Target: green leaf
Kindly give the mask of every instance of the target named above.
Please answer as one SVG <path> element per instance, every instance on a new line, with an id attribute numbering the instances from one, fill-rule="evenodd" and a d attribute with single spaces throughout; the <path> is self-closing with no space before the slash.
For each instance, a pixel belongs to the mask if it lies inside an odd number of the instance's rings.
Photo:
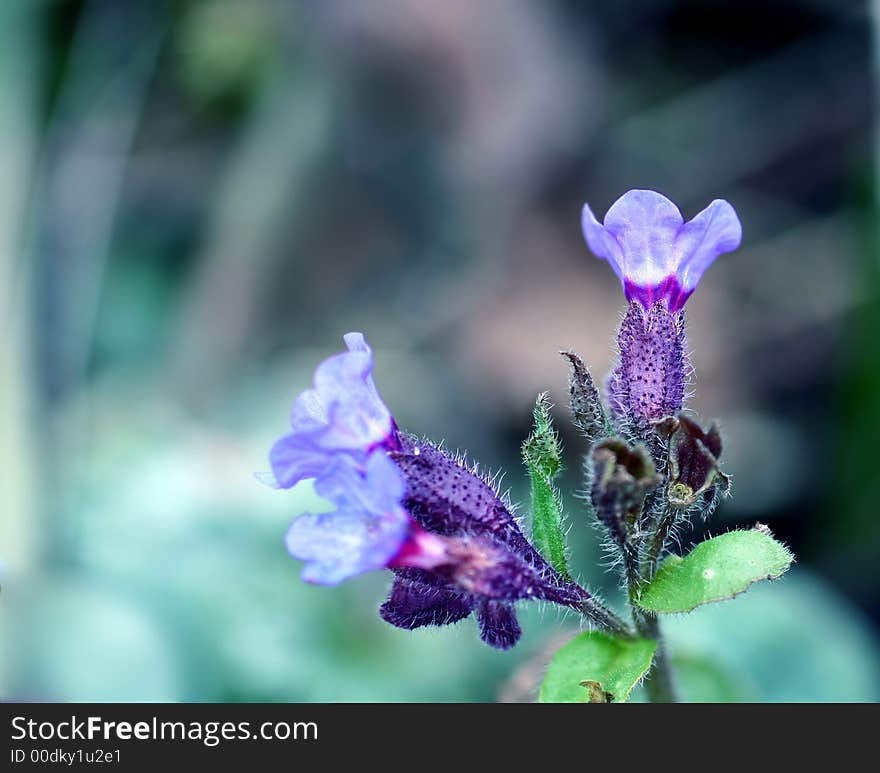
<path id="1" fill-rule="evenodd" d="M 641 592 L 637 601 L 642 608 L 657 612 L 687 612 L 703 604 L 732 598 L 745 590 L 752 584 L 760 580 L 778 578 L 788 569 L 794 558 L 790 551 L 762 529 L 732 531 L 701 543 L 685 557 L 671 556 L 662 564 L 656 576 Z"/>
<path id="2" fill-rule="evenodd" d="M 625 702 L 633 688 L 650 668 L 657 644 L 655 640 L 619 638 L 597 631 L 580 634 L 558 650 L 551 661 L 540 689 L 540 702 L 588 703 L 597 701 L 603 694 L 613 702 Z"/>
<path id="3" fill-rule="evenodd" d="M 561 468 L 562 449 L 558 436 L 553 427 L 547 393 L 538 396 L 534 412 L 534 429 L 523 444 L 522 453 L 531 483 L 532 503 L 532 537 L 536 548 L 560 574 L 568 578 L 566 545 L 563 527 L 561 497 L 553 481 Z"/>
<path id="4" fill-rule="evenodd" d="M 523 445 L 523 454 L 527 463 L 533 464 L 542 475 L 550 479 L 554 478 L 561 469 L 561 462 L 562 450 L 558 436 L 553 427 L 550 413 L 552 406 L 548 398 L 548 393 L 544 392 L 537 397 L 533 414 L 534 418 L 533 430 Z"/>
<path id="5" fill-rule="evenodd" d="M 802 566 L 782 583 L 759 583 L 730 603 L 705 606 L 695 615 L 672 615 L 663 620 L 663 632 L 676 666 L 676 653 L 685 653 L 710 658 L 734 675 L 747 700 L 761 702 L 877 702 L 880 697 L 880 641 L 869 620 L 849 599 Z M 684 701 L 702 699 L 689 691 L 682 672 L 676 668 Z"/>

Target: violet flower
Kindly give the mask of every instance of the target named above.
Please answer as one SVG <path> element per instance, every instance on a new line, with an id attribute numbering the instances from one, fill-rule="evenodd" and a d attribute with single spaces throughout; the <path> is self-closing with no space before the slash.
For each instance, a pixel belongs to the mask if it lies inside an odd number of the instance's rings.
<path id="1" fill-rule="evenodd" d="M 609 384 L 610 403 L 617 422 L 643 429 L 664 417 L 674 415 L 683 407 L 692 370 L 688 357 L 682 309 L 705 271 L 720 254 L 734 250 L 740 245 L 742 236 L 741 224 L 733 207 L 724 200 L 715 200 L 687 223 L 675 204 L 659 193 L 649 190 L 631 190 L 619 198 L 606 213 L 603 224 L 599 222 L 587 203 L 583 207 L 582 228 L 588 246 L 599 257 L 607 260 L 621 281 L 630 304 L 621 326 L 618 338 L 620 357 Z"/>
<path id="2" fill-rule="evenodd" d="M 704 272 L 720 254 L 738 249 L 742 236 L 741 224 L 735 210 L 727 201 L 716 199 L 687 223 L 675 204 L 660 193 L 650 190 L 631 190 L 619 198 L 606 213 L 603 223 L 599 223 L 588 204 L 583 205 L 582 228 L 587 243 L 596 256 L 607 260 L 622 282 L 627 299 L 639 301 L 647 311 L 657 301 L 662 301 L 670 313 L 680 310 L 696 287 Z"/>
<path id="3" fill-rule="evenodd" d="M 497 648 L 512 647 L 520 636 L 513 601 L 543 600 L 579 609 L 592 597 L 582 587 L 558 575 L 524 537 L 505 502 L 486 480 L 436 446 L 402 435 L 372 382 L 373 354 L 360 333 L 345 335 L 348 351 L 325 360 L 316 370 L 313 388 L 298 396 L 292 414 L 292 431 L 276 442 L 269 454 L 275 486 L 285 488 L 311 477 L 317 493 L 336 506 L 332 512 L 300 515 L 290 527 L 286 540 L 289 554 L 305 562 L 303 580 L 330 586 L 368 570 L 394 569 L 397 575 L 381 614 L 388 622 L 404 628 L 451 623 L 476 612 L 484 641 Z M 602 619 L 612 626 L 620 621 Z"/>
<path id="4" fill-rule="evenodd" d="M 292 430 L 275 443 L 269 454 L 275 486 L 286 489 L 305 479 L 313 479 L 316 492 L 335 506 L 334 511 L 317 514 L 305 513 L 293 522 L 285 539 L 289 554 L 305 562 L 301 578 L 308 582 L 332 585 L 366 571 L 385 569 L 394 563 L 424 568 L 447 561 L 444 543 L 417 526 L 400 502 L 406 486 L 401 472 L 386 453 L 401 446 L 396 425 L 372 379 L 373 354 L 361 333 L 348 333 L 344 338 L 348 351 L 329 357 L 315 369 L 314 386 L 297 397 L 291 415 Z"/>

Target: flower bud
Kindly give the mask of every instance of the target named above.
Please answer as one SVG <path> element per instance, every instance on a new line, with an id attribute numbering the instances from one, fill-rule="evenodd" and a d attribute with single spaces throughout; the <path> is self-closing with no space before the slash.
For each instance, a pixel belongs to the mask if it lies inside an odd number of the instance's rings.
<path id="1" fill-rule="evenodd" d="M 590 496 L 598 518 L 607 527 L 618 544 L 623 544 L 630 529 L 641 511 L 646 497 L 653 490 L 663 481 L 655 470 L 654 464 L 645 447 L 640 444 L 633 448 L 620 439 L 607 439 L 598 444 L 592 453 L 593 475 Z"/>
<path id="2" fill-rule="evenodd" d="M 677 427 L 672 433 L 669 445 L 669 485 L 667 489 L 667 499 L 672 506 L 678 508 L 686 508 L 692 506 L 705 494 L 717 484 L 721 493 L 727 494 L 730 484 L 729 478 L 721 472 L 718 461 L 722 450 L 721 436 L 717 427 L 713 422 L 708 431 L 704 431 L 697 422 L 682 413 L 677 418 Z"/>
<path id="3" fill-rule="evenodd" d="M 570 407 L 575 425 L 589 442 L 593 443 L 600 438 L 610 434 L 610 424 L 606 415 L 598 389 L 592 376 L 582 360 L 573 351 L 564 351 L 560 354 L 567 359 L 571 368 L 569 379 Z"/>

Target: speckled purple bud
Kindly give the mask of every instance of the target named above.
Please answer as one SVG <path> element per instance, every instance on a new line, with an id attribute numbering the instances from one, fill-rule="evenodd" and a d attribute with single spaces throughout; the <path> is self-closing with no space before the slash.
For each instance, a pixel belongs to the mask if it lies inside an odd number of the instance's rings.
<path id="1" fill-rule="evenodd" d="M 390 454 L 402 472 L 406 483 L 405 504 L 415 519 L 430 532 L 449 536 L 462 535 L 485 536 L 500 541 L 542 570 L 550 568 L 523 534 L 506 504 L 489 483 L 461 459 L 457 459 L 431 443 L 419 440 L 411 436 L 401 435 L 402 451 Z"/>
<path id="2" fill-rule="evenodd" d="M 406 504 L 422 525 L 431 532 L 450 536 L 465 533 L 495 534 L 505 530 L 513 520 L 503 502 L 485 480 L 462 463 L 432 444 L 402 435 L 401 442 L 404 450 L 390 454 L 403 474 L 406 484 Z"/>
<path id="3" fill-rule="evenodd" d="M 459 537 L 450 541 L 447 551 L 451 563 L 432 570 L 436 575 L 447 578 L 452 586 L 487 599 L 513 601 L 529 599 L 549 601 L 577 608 L 587 597 L 584 591 L 575 585 L 561 582 L 556 574 L 544 564 L 538 569 L 505 545 L 486 538 L 472 537 Z"/>
<path id="4" fill-rule="evenodd" d="M 633 301 L 629 305 L 618 334 L 619 361 L 610 378 L 609 393 L 612 410 L 618 419 L 627 420 L 642 428 L 662 418 L 677 413 L 682 407 L 692 369 L 687 355 L 684 317 L 683 312 L 670 313 L 664 304 L 657 302 L 647 312 L 639 302 Z"/>
<path id="5" fill-rule="evenodd" d="M 558 591 L 558 597 L 541 596 L 562 604 L 573 605 L 590 597 L 580 586 L 560 576 L 526 538 L 504 500 L 488 481 L 461 459 L 452 456 L 439 447 L 402 434 L 400 438 L 403 451 L 389 454 L 403 474 L 406 485 L 404 504 L 417 522 L 428 531 L 439 535 L 481 537 L 497 543 L 526 562 L 546 584 L 554 586 Z"/>
<path id="6" fill-rule="evenodd" d="M 403 504 L 421 528 L 445 541 L 445 561 L 425 572 L 410 568 L 396 570 L 397 578 L 381 611 L 382 618 L 398 627 L 409 628 L 454 622 L 476 610 L 484 641 L 494 647 L 505 649 L 515 644 L 521 632 L 511 603 L 521 600 L 543 600 L 578 609 L 592 597 L 583 588 L 559 575 L 526 539 L 505 502 L 491 484 L 461 459 L 428 442 L 400 435 L 401 450 L 389 453 L 402 474 L 406 488 Z"/>

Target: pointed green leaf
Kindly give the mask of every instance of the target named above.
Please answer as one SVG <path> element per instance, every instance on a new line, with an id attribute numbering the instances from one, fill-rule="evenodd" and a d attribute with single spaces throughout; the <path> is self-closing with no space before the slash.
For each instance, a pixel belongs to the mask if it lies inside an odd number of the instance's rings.
<path id="1" fill-rule="evenodd" d="M 523 444 L 522 453 L 531 483 L 532 503 L 532 536 L 535 547 L 563 577 L 568 577 L 566 545 L 562 521 L 562 508 L 560 494 L 552 480 L 560 472 L 562 452 L 560 441 L 553 427 L 547 393 L 542 393 L 537 399 L 534 411 L 534 429 Z"/>
<path id="2" fill-rule="evenodd" d="M 588 703 L 597 701 L 597 695 L 602 695 L 614 702 L 625 702 L 633 688 L 650 668 L 657 644 L 655 640 L 618 638 L 598 631 L 580 634 L 558 650 L 551 661 L 540 689 L 540 702 Z"/>
<path id="3" fill-rule="evenodd" d="M 533 464 L 543 476 L 552 479 L 557 475 L 561 468 L 562 449 L 558 436 L 552 424 L 551 407 L 547 392 L 538 395 L 533 413 L 534 421 L 532 432 L 523 444 L 523 454 L 527 463 Z"/>
<path id="4" fill-rule="evenodd" d="M 794 558 L 790 551 L 763 529 L 732 531 L 701 543 L 685 557 L 671 556 L 662 564 L 656 576 L 641 592 L 637 600 L 639 605 L 645 609 L 657 612 L 687 612 L 703 604 L 732 598 L 745 590 L 753 583 L 761 580 L 778 578 L 788 569 Z"/>

